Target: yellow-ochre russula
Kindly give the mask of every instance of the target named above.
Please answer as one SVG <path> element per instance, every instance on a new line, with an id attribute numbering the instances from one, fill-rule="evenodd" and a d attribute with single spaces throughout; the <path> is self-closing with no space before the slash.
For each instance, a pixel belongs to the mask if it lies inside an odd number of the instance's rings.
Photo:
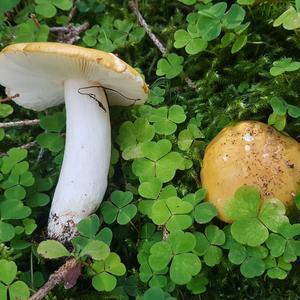
<path id="1" fill-rule="evenodd" d="M 110 162 L 111 148 L 111 130 L 108 104 L 126 106 L 144 103 L 148 96 L 149 90 L 141 75 L 134 69 L 112 53 L 61 43 L 42 42 L 44 43 L 23 43 L 11 45 L 3 49 L 0 53 L 0 84 L 6 87 L 7 96 L 19 95 L 13 101 L 26 108 L 40 111 L 65 102 L 67 120 L 66 129 L 66 142 L 63 162 L 58 182 L 55 191 L 49 216 L 48 231 L 48 236 L 64 242 L 70 240 L 76 232 L 76 224 L 83 218 L 87 217 L 99 207 L 107 187 L 107 180 Z"/>
<path id="2" fill-rule="evenodd" d="M 300 182 L 300 144 L 294 139 L 278 131 L 269 125 L 255 121 L 244 121 L 223 129 L 211 142 L 206 149 L 204 156 L 201 172 L 201 180 L 203 188 L 205 188 L 207 192 L 206 200 L 212 203 L 217 208 L 219 217 L 222 221 L 231 222 L 224 213 L 224 206 L 226 202 L 234 196 L 236 190 L 244 185 L 257 187 L 260 192 L 262 201 L 269 198 L 276 198 L 282 201 L 288 209 L 294 205 L 294 198 Z"/>

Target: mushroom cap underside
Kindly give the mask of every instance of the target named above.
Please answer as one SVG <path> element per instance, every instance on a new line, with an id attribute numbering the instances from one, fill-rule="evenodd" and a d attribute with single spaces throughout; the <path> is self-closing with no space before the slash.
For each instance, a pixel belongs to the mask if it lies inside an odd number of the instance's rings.
<path id="1" fill-rule="evenodd" d="M 226 222 L 231 222 L 224 213 L 224 206 L 226 202 L 233 197 L 237 189 L 243 185 L 254 186 L 258 188 L 260 192 L 262 200 L 275 197 L 282 201 L 286 207 L 291 207 L 300 182 L 300 144 L 294 139 L 279 132 L 272 127 L 260 122 L 252 121 L 245 121 L 223 129 L 212 141 L 208 146 L 205 152 L 201 174 L 201 180 L 203 188 L 207 191 L 207 200 L 216 206 L 220 219 Z"/>
<path id="2" fill-rule="evenodd" d="M 37 43 L 21 43 L 8 46 L 0 52 L 0 84 L 6 87 L 7 96 L 20 95 L 13 100 L 23 107 L 35 110 L 42 110 L 63 103 L 64 99 L 64 81 L 70 79 L 84 79 L 95 83 L 95 85 L 104 88 L 108 98 L 109 104 L 127 106 L 137 104 L 141 104 L 146 101 L 149 91 L 147 86 L 140 74 L 130 66 L 113 54 L 94 49 L 90 49 L 78 46 L 60 43 L 45 42 L 43 43 L 35 42 Z M 82 93 L 88 93 L 88 87 L 80 87 Z"/>

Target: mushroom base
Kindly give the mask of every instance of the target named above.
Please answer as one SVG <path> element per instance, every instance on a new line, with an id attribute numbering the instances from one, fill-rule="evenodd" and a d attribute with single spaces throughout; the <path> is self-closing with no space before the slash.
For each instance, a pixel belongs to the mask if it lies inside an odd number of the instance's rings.
<path id="1" fill-rule="evenodd" d="M 65 81 L 65 98 L 67 122 L 66 129 L 66 141 L 63 162 L 58 182 L 53 199 L 49 218 L 48 231 L 49 237 L 57 239 L 63 242 L 70 240 L 74 235 L 76 231 L 76 224 L 83 218 L 87 217 L 98 208 L 106 191 L 111 151 L 111 133 L 109 113 L 105 92 L 99 87 L 99 83 L 92 82 L 80 79 L 73 79 Z"/>

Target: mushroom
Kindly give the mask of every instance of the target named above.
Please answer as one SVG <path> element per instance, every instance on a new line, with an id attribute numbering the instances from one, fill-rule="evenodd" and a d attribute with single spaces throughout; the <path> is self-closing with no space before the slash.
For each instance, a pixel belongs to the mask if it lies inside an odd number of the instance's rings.
<path id="1" fill-rule="evenodd" d="M 236 190 L 240 187 L 244 185 L 257 187 L 261 194 L 262 201 L 269 198 L 277 198 L 283 202 L 287 208 L 292 208 L 294 201 L 294 197 L 297 192 L 300 181 L 300 144 L 294 139 L 279 132 L 272 127 L 260 122 L 252 121 L 244 121 L 223 129 L 211 142 L 206 149 L 204 156 L 201 172 L 201 180 L 203 188 L 205 188 L 207 192 L 206 200 L 214 204 L 218 211 L 219 218 L 226 222 L 231 222 L 224 213 L 224 206 L 227 200 L 233 197 Z"/>
<path id="2" fill-rule="evenodd" d="M 76 224 L 83 218 L 88 216 L 99 207 L 107 187 L 107 180 L 110 162 L 111 144 L 111 132 L 108 102 L 112 105 L 131 105 L 144 103 L 148 95 L 148 87 L 138 72 L 113 54 L 100 51 L 67 44 L 47 42 L 43 43 L 23 43 L 11 45 L 3 49 L 0 55 L 0 84 L 6 87 L 7 96 L 20 95 L 13 100 L 21 106 L 33 110 L 40 111 L 65 102 L 67 119 L 66 130 L 66 142 L 63 162 L 58 182 L 55 191 L 49 216 L 48 231 L 48 236 L 64 242 L 70 240 L 76 232 Z"/>

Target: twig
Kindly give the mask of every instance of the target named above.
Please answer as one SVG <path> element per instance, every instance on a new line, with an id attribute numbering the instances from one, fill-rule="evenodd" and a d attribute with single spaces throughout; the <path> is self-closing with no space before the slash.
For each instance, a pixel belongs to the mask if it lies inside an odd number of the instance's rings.
<path id="1" fill-rule="evenodd" d="M 38 29 L 39 29 L 41 25 L 40 24 L 40 23 L 36 17 L 36 15 L 32 13 L 31 15 L 30 13 L 30 17 L 33 21 Z"/>
<path id="2" fill-rule="evenodd" d="M 34 141 L 30 142 L 26 144 L 24 144 L 18 147 L 20 149 L 27 149 L 31 148 L 37 144 L 37 141 Z"/>
<path id="3" fill-rule="evenodd" d="M 141 14 L 138 8 L 138 5 L 137 0 L 132 0 L 128 2 L 129 9 L 130 8 L 136 16 L 140 25 L 144 28 L 149 37 L 157 47 L 164 56 L 167 52 L 166 48 L 165 47 L 160 41 L 153 33 L 151 29 Z M 197 89 L 196 85 L 193 82 L 190 78 L 186 77 L 184 79 L 188 86 L 193 89 Z"/>
<path id="4" fill-rule="evenodd" d="M 197 87 L 195 83 L 188 77 L 185 77 L 185 81 L 190 88 L 197 89 Z"/>
<path id="5" fill-rule="evenodd" d="M 69 15 L 68 16 L 68 22 L 70 22 L 73 18 L 75 15 L 77 11 L 76 7 L 74 5 L 70 11 Z"/>
<path id="6" fill-rule="evenodd" d="M 138 8 L 138 3 L 135 1 L 129 1 L 128 5 L 129 7 L 133 12 L 136 16 L 140 25 L 144 28 L 149 37 L 157 47 L 159 49 L 162 54 L 166 54 L 166 49 L 165 47 L 160 41 L 153 33 L 149 26 L 141 14 Z"/>
<path id="7" fill-rule="evenodd" d="M 90 24 L 87 22 L 84 23 L 78 26 L 74 26 L 73 24 L 65 25 L 67 26 L 55 27 L 50 27 L 49 29 L 51 33 L 57 34 L 57 41 L 65 43 L 72 44 L 79 40 L 80 38 L 80 33 L 81 33 L 89 28 Z"/>
<path id="8" fill-rule="evenodd" d="M 10 122 L 6 122 L 0 123 L 0 128 L 8 128 L 12 127 L 27 126 L 31 126 L 36 125 L 40 123 L 40 120 L 38 119 L 35 119 L 31 120 L 26 120 Z"/>
<path id="9" fill-rule="evenodd" d="M 162 229 L 163 229 L 163 240 L 167 240 L 169 236 L 169 233 L 166 227 L 164 225 Z"/>
<path id="10" fill-rule="evenodd" d="M 5 102 L 7 102 L 11 100 L 20 96 L 19 94 L 15 94 L 14 96 L 9 96 L 5 98 L 0 99 L 0 103 Z"/>
<path id="11" fill-rule="evenodd" d="M 20 149 L 29 149 L 35 146 L 37 143 L 36 141 L 31 141 L 33 142 L 30 142 L 26 144 L 25 144 L 22 145 L 16 148 Z M 2 157 L 8 154 L 5 152 L 0 152 L 0 157 Z"/>
<path id="12" fill-rule="evenodd" d="M 62 282 L 64 282 L 65 288 L 70 288 L 76 284 L 77 280 L 80 275 L 80 271 L 81 267 L 79 263 L 77 262 L 75 258 L 71 258 L 73 259 L 70 259 L 62 266 L 50 276 L 47 282 L 32 296 L 27 300 L 40 300 L 45 298 L 54 287 Z"/>

